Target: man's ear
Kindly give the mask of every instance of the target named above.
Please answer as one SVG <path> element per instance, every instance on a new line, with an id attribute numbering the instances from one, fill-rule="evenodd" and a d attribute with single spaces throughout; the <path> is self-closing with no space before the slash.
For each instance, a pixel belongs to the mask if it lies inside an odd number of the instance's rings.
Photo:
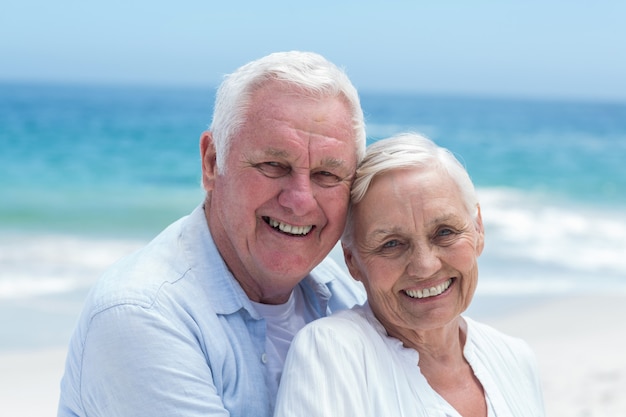
<path id="1" fill-rule="evenodd" d="M 477 213 L 475 222 L 476 226 L 476 229 L 478 233 L 478 241 L 476 247 L 477 252 L 477 256 L 480 256 L 484 248 L 485 233 L 481 213 L 481 209 L 479 204 L 477 204 Z"/>
<path id="2" fill-rule="evenodd" d="M 347 246 L 342 242 L 341 242 L 345 262 L 347 266 L 349 272 L 353 278 L 357 281 L 361 282 L 361 276 L 360 271 L 356 265 L 356 262 L 354 258 L 353 252 L 351 248 Z"/>
<path id="3" fill-rule="evenodd" d="M 202 171 L 202 185 L 206 192 L 213 190 L 215 177 L 217 176 L 216 151 L 211 131 L 206 131 L 202 133 L 200 140 L 200 151 Z"/>

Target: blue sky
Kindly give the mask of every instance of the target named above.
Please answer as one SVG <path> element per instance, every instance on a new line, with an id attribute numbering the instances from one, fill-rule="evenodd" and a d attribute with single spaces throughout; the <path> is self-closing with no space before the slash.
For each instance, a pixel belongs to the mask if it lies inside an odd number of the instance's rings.
<path id="1" fill-rule="evenodd" d="M 388 0 L 384 1 L 350 0 L 285 1 L 189 0 L 118 0 L 96 1 L 62 0 L 3 0 L 0 10 L 0 81 L 53 81 L 91 83 L 216 85 L 225 73 L 250 60 L 274 51 L 297 49 L 318 51 L 345 69 L 361 91 L 405 91 L 409 92 L 613 100 L 626 101 L 626 2 L 616 1 L 549 0 L 487 1 L 483 0 L 449 1 Z"/>

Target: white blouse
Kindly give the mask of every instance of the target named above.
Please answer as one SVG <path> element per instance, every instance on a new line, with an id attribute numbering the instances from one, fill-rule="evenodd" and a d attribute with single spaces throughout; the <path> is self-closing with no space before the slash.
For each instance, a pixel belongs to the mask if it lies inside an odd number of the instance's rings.
<path id="1" fill-rule="evenodd" d="M 389 336 L 367 304 L 310 323 L 296 335 L 291 346 L 283 372 L 274 417 L 298 416 L 315 417 L 337 416 L 382 417 L 392 416 L 460 417 L 458 412 L 431 388 L 418 366 L 419 356 L 417 351 L 404 347 L 401 341 Z M 467 323 L 467 336 L 464 355 L 484 389 L 490 417 L 541 417 L 545 415 L 536 362 L 533 353 L 524 341 L 507 336 L 488 326 L 464 317 Z"/>

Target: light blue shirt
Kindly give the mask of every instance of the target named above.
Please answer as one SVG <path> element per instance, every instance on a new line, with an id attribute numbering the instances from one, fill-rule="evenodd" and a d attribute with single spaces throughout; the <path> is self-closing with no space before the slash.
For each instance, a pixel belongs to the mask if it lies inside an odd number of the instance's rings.
<path id="1" fill-rule="evenodd" d="M 202 207 L 198 207 L 188 216 L 172 224 L 144 248 L 119 262 L 106 272 L 91 291 L 70 343 L 64 375 L 62 381 L 58 416 L 112 417 L 207 416 L 242 416 L 271 417 L 270 396 L 265 382 L 266 362 L 266 325 L 222 260 L 210 234 Z M 320 317 L 365 301 L 365 293 L 333 260 L 327 259 L 299 283 L 307 300 Z"/>

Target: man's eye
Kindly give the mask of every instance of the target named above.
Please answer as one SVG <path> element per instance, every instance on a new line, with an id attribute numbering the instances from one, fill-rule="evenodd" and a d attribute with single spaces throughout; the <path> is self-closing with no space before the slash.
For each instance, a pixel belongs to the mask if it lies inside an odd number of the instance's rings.
<path id="1" fill-rule="evenodd" d="M 332 186 L 342 182 L 342 178 L 335 174 L 327 171 L 319 171 L 312 174 L 313 181 L 322 186 Z"/>
<path id="2" fill-rule="evenodd" d="M 272 178 L 276 178 L 281 177 L 286 175 L 290 173 L 290 168 L 287 166 L 277 162 L 264 162 L 255 165 L 256 168 L 266 176 Z"/>

